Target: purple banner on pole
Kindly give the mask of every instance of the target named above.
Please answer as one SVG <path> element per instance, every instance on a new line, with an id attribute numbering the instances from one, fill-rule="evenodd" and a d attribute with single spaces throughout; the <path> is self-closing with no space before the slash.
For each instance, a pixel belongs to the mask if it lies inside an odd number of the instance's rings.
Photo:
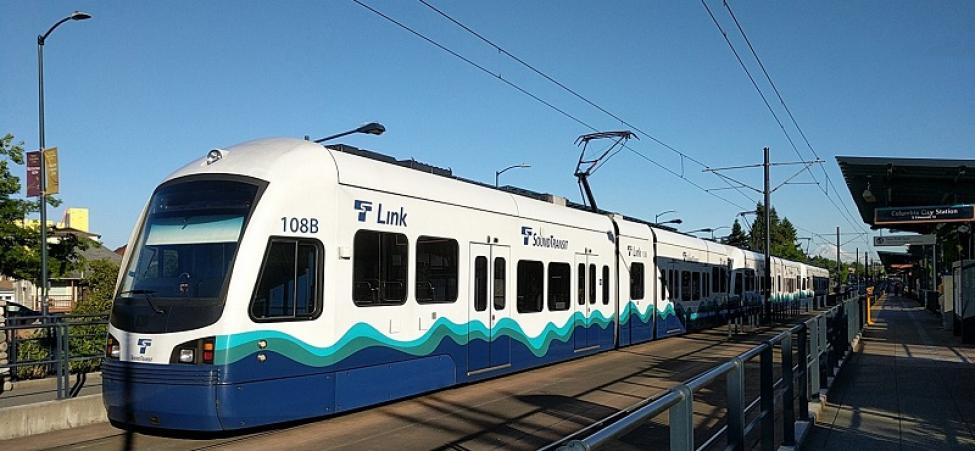
<path id="1" fill-rule="evenodd" d="M 41 155 L 40 151 L 26 152 L 27 162 L 26 168 L 27 174 L 27 196 L 32 197 L 41 196 L 41 183 L 40 179 L 41 163 Z"/>

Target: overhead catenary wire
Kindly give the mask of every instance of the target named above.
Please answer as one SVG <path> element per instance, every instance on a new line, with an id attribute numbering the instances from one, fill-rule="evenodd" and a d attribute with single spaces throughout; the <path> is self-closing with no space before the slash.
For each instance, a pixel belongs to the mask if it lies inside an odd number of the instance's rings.
<path id="1" fill-rule="evenodd" d="M 596 127 L 533 93 L 513 82 L 493 72 L 482 65 L 472 60 L 405 24 L 367 4 L 360 0 L 350 0 L 365 9 L 449 54 L 457 58 L 484 73 L 496 79 L 578 124 L 592 131 L 599 131 Z M 622 146 L 638 156 L 706 193 L 731 205 L 741 209 L 746 208 L 724 197 L 709 191 L 699 184 L 679 173 L 669 168 L 628 145 Z M 695 162 L 704 166 L 701 162 L 686 155 L 661 142 L 661 144 L 679 153 L 682 157 Z M 644 132 L 639 132 L 656 142 L 660 141 Z"/>
<path id="2" fill-rule="evenodd" d="M 493 48 L 500 53 L 507 56 L 519 64 L 536 74 L 552 83 L 566 92 L 635 131 L 654 142 L 675 153 L 680 157 L 681 169 L 680 173 L 673 172 L 673 174 L 687 180 L 683 174 L 684 159 L 690 161 L 702 167 L 708 167 L 705 163 L 665 142 L 638 126 L 628 121 L 575 90 L 521 58 L 467 25 L 438 8 L 426 0 L 417 0 L 422 4 L 444 18 Z M 725 180 L 729 186 L 751 202 L 756 202 L 756 200 Z"/>
<path id="3" fill-rule="evenodd" d="M 758 84 L 722 26 L 720 24 L 705 0 L 700 1 L 715 25 L 732 51 L 738 62 L 775 121 L 787 139 L 790 145 L 799 158 L 803 157 L 791 136 L 786 129 Z M 818 161 L 820 158 L 812 147 L 785 102 L 779 91 L 744 31 L 740 23 L 734 15 L 727 0 L 723 0 L 723 4 L 729 12 L 752 53 L 783 106 L 786 110 L 800 134 Z M 820 184 L 807 165 L 805 169 L 813 179 L 815 183 L 844 220 L 854 227 L 863 230 L 862 225 L 857 223 L 856 218 L 844 203 L 837 204 L 829 194 L 828 189 Z M 833 188 L 834 193 L 839 193 L 823 167 L 828 186 Z"/>
<path id="4" fill-rule="evenodd" d="M 787 113 L 794 126 L 799 133 L 806 145 L 817 160 L 822 160 L 812 145 L 790 109 L 784 99 L 754 47 L 736 16 L 727 0 L 723 0 L 723 4 L 730 15 L 752 54 L 780 102 L 783 108 Z M 839 193 L 832 181 L 824 165 L 820 165 L 828 186 L 824 194 L 829 197 L 828 188 L 832 188 L 834 193 Z M 848 216 L 854 219 L 854 225 L 862 230 L 862 226 L 855 224 L 856 218 L 850 211 L 845 203 L 841 201 L 840 204 Z"/>

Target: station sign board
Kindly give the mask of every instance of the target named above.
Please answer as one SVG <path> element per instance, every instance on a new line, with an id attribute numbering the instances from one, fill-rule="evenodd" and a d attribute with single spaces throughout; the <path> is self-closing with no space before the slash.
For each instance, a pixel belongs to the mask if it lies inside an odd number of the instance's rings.
<path id="1" fill-rule="evenodd" d="M 965 204 L 961 205 L 926 206 L 912 207 L 887 207 L 875 209 L 874 225 L 899 224 L 926 223 L 959 222 L 966 222 L 975 221 L 975 205 Z"/>
<path id="2" fill-rule="evenodd" d="M 893 246 L 916 245 L 934 245 L 936 241 L 936 236 L 932 234 L 926 235 L 897 235 L 874 237 L 874 246 Z"/>

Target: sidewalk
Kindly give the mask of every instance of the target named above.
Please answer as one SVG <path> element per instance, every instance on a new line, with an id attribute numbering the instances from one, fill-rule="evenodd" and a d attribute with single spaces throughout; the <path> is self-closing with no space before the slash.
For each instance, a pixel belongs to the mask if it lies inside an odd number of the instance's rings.
<path id="1" fill-rule="evenodd" d="M 862 351 L 855 354 L 845 366 L 831 390 L 827 402 L 803 448 L 809 450 L 855 450 L 859 451 L 905 449 L 975 449 L 975 347 L 959 345 L 949 332 L 942 330 L 940 320 L 913 300 L 891 296 L 880 301 L 873 308 L 874 325 L 864 330 Z"/>

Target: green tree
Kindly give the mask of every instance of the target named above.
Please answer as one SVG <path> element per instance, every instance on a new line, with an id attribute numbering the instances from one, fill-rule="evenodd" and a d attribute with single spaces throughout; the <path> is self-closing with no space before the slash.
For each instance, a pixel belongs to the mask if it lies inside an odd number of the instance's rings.
<path id="1" fill-rule="evenodd" d="M 724 244 L 725 244 L 743 249 L 750 249 L 750 240 L 748 234 L 744 233 L 740 223 L 737 219 L 735 219 L 730 233 L 724 240 Z"/>
<path id="2" fill-rule="evenodd" d="M 0 138 L 0 274 L 19 279 L 38 281 L 40 277 L 40 249 L 39 230 L 26 224 L 25 219 L 30 215 L 39 211 L 40 202 L 20 198 L 21 185 L 20 178 L 13 174 L 13 167 L 24 165 L 24 153 L 23 142 L 15 142 L 14 136 L 9 133 Z M 89 239 L 63 234 L 49 243 L 49 273 L 54 276 L 62 275 L 81 264 L 80 252 L 92 244 Z M 60 206 L 60 200 L 53 196 L 47 196 L 48 204 L 54 207 Z M 47 236 L 55 235 L 50 229 Z"/>
<path id="3" fill-rule="evenodd" d="M 82 281 L 84 294 L 72 313 L 80 315 L 100 315 L 108 313 L 111 307 L 119 269 L 119 265 L 107 260 L 91 260 L 86 263 L 85 276 Z M 72 327 L 71 333 L 72 337 L 69 343 L 71 355 L 77 357 L 101 356 L 105 348 L 105 339 L 107 332 L 107 325 L 79 325 Z M 99 370 L 100 360 L 82 360 L 71 363 L 71 372 L 89 372 Z M 93 317 L 82 318 L 82 321 L 96 319 Z"/>

